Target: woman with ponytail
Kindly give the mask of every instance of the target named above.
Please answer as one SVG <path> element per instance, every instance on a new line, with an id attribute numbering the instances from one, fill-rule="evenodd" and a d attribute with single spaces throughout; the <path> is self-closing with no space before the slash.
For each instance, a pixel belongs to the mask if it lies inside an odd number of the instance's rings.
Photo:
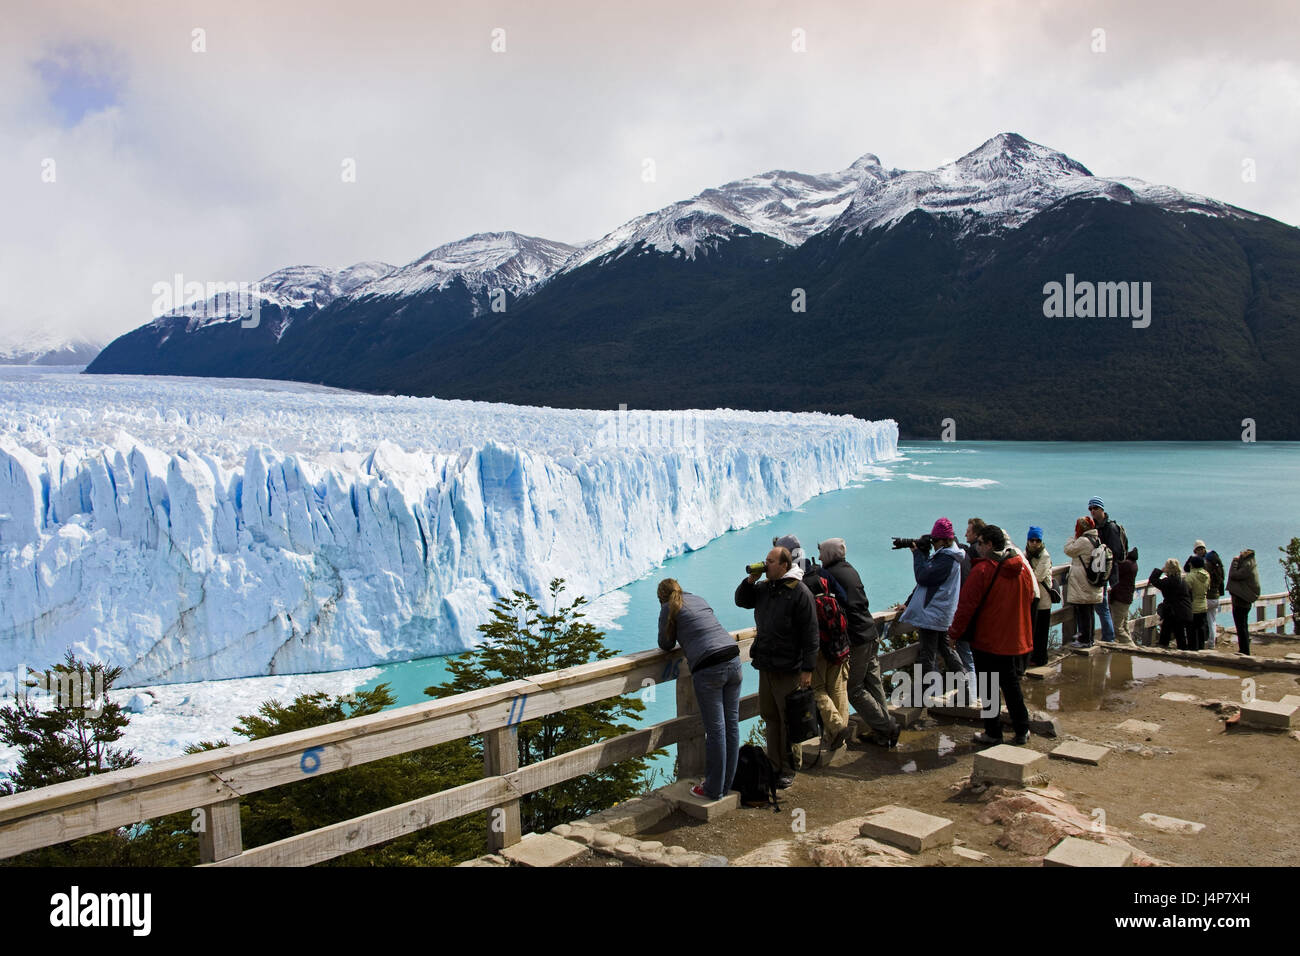
<path id="1" fill-rule="evenodd" d="M 691 791 L 697 796 L 712 800 L 720 799 L 731 791 L 739 754 L 739 707 L 742 673 L 736 640 L 720 623 L 710 606 L 702 598 L 682 590 L 676 579 L 668 578 L 659 583 L 656 593 L 661 604 L 657 642 L 663 650 L 670 651 L 679 644 L 685 653 L 706 734 L 706 778 Z"/>

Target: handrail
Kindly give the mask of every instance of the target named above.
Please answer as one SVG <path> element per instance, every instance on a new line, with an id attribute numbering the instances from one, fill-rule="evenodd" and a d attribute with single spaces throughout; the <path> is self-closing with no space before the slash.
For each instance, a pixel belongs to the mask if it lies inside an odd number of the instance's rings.
<path id="1" fill-rule="evenodd" d="M 504 808 L 515 823 L 507 832 L 506 844 L 517 840 L 518 799 L 525 794 L 676 742 L 683 775 L 703 761 L 702 735 L 690 681 L 677 680 L 683 652 L 652 649 L 513 681 L 462 694 L 227 747 L 115 771 L 0 798 L 0 858 L 166 814 L 203 809 L 209 827 L 200 840 L 204 862 L 243 865 L 317 862 L 488 807 Z M 477 734 L 484 736 L 487 775 L 479 781 L 271 844 L 244 850 L 240 842 L 238 802 L 242 795 Z M 510 729 L 526 717 L 531 719 L 675 680 L 679 716 L 524 768 L 509 765 Z M 886 669 L 910 664 L 917 651 L 914 644 L 881 656 Z M 732 632 L 740 645 L 741 661 L 748 660 L 754 628 Z M 1287 594 L 1262 595 L 1255 603 L 1258 620 Z M 745 718 L 757 713 L 756 694 L 741 700 Z M 900 607 L 873 614 L 879 626 L 895 619 Z M 1069 564 L 1053 567 L 1054 581 L 1068 572 Z M 1146 580 L 1135 585 L 1135 593 L 1151 587 Z"/>

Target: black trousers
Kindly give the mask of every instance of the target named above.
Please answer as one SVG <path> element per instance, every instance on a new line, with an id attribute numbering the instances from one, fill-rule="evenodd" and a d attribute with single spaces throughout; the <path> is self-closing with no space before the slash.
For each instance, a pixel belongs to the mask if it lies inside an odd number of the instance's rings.
<path id="1" fill-rule="evenodd" d="M 1047 653 L 1048 637 L 1050 629 L 1051 608 L 1035 610 L 1033 617 L 1033 650 L 1030 655 L 1030 662 L 1032 666 L 1045 666 L 1048 660 Z"/>
<path id="2" fill-rule="evenodd" d="M 1244 654 L 1250 654 L 1249 617 L 1252 605 L 1234 596 L 1232 600 L 1232 614 L 1238 637 L 1239 651 Z"/>
<path id="3" fill-rule="evenodd" d="M 1183 650 L 1189 649 L 1189 633 L 1191 626 L 1190 622 L 1174 621 L 1167 617 L 1161 622 L 1159 642 L 1161 647 L 1168 647 L 1172 637 L 1177 648 Z"/>
<path id="4" fill-rule="evenodd" d="M 1076 631 L 1075 639 L 1084 645 L 1091 646 L 1094 640 L 1094 620 L 1093 613 L 1096 605 L 1086 604 L 1074 605 L 1074 614 Z"/>
<path id="5" fill-rule="evenodd" d="M 1007 707 L 1016 735 L 1027 734 L 1029 730 L 1029 716 L 1020 685 L 1021 668 L 1017 664 L 1023 660 L 1023 655 L 997 655 L 972 648 L 977 675 L 982 675 L 980 689 L 982 699 L 987 686 L 993 706 L 997 708 L 993 717 L 984 719 L 985 732 L 987 736 L 997 739 L 1002 737 L 999 690 L 1005 698 Z"/>
<path id="6" fill-rule="evenodd" d="M 1198 612 L 1193 614 L 1193 620 L 1189 630 L 1188 642 L 1190 650 L 1204 650 L 1208 641 L 1208 612 Z"/>

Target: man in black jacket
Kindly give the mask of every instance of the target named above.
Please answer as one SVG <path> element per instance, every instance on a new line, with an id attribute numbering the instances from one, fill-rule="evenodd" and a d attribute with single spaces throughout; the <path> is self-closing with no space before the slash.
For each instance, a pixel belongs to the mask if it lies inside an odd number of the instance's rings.
<path id="1" fill-rule="evenodd" d="M 778 787 L 784 789 L 793 783 L 795 772 L 792 761 L 792 741 L 786 740 L 786 697 L 797 688 L 810 688 L 819 648 L 819 632 L 814 601 L 807 587 L 802 584 L 799 571 L 792 568 L 791 554 L 786 548 L 772 548 L 765 561 L 766 582 L 758 583 L 759 573 L 753 573 L 741 581 L 735 592 L 735 604 L 755 611 L 756 637 L 751 649 L 751 662 L 759 672 L 759 712 L 766 725 L 767 756 L 779 774 Z"/>
<path id="2" fill-rule="evenodd" d="M 845 560 L 846 544 L 842 538 L 831 538 L 818 545 L 823 572 L 839 582 L 846 594 L 843 604 L 847 621 L 851 648 L 848 682 L 848 695 L 851 704 L 873 732 L 864 738 L 883 746 L 892 747 L 897 745 L 900 729 L 889 713 L 877 656 L 879 632 L 869 608 L 869 601 L 859 574 L 853 566 Z"/>
<path id="3" fill-rule="evenodd" d="M 1101 625 L 1101 638 L 1103 642 L 1114 642 L 1116 637 L 1115 628 L 1109 604 L 1109 590 L 1118 583 L 1119 563 L 1126 556 L 1129 549 L 1126 533 L 1120 524 L 1114 521 L 1105 510 L 1103 500 L 1095 496 L 1089 500 L 1088 509 L 1096 527 L 1101 542 L 1110 549 L 1112 556 L 1112 569 L 1107 581 L 1103 587 L 1101 602 L 1098 606 L 1098 615 Z"/>

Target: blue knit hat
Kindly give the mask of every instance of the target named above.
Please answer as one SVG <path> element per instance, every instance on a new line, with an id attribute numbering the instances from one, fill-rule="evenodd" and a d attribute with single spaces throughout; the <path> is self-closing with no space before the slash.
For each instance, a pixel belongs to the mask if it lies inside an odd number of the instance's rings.
<path id="1" fill-rule="evenodd" d="M 1037 526 L 1031 526 L 1028 531 L 1027 540 L 1036 540 L 1043 541 L 1043 531 L 1041 527 Z"/>
<path id="2" fill-rule="evenodd" d="M 1093 496 L 1088 503 L 1088 508 L 1097 507 L 1104 509 L 1104 502 L 1098 497 Z"/>

